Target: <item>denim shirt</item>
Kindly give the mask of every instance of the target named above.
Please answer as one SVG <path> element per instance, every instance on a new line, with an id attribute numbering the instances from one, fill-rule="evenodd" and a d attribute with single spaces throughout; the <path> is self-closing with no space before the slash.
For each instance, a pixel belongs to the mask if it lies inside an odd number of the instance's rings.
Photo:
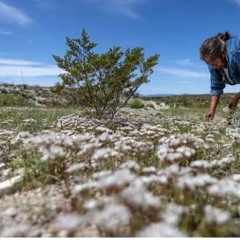
<path id="1" fill-rule="evenodd" d="M 223 69 L 214 68 L 209 65 L 209 69 L 211 77 L 210 79 L 211 81 L 211 90 L 210 95 L 215 96 L 219 96 L 223 94 L 223 89 L 225 88 L 225 84 L 235 85 L 236 84 L 240 84 L 240 38 L 234 37 L 233 37 L 226 41 L 226 46 L 227 54 L 226 58 L 227 62 L 227 66 L 229 73 L 229 75 L 233 83 L 230 83 L 230 82 L 226 80 L 223 74 Z"/>

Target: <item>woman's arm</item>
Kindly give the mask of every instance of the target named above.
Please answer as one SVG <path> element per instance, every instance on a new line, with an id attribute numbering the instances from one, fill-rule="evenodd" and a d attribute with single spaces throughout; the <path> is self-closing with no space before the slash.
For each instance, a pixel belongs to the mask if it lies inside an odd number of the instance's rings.
<path id="1" fill-rule="evenodd" d="M 210 107 L 208 112 L 205 116 L 205 121 L 208 122 L 212 120 L 213 120 L 214 116 L 215 116 L 215 112 L 220 99 L 220 97 L 221 95 L 217 96 L 211 96 L 211 100 Z"/>
<path id="2" fill-rule="evenodd" d="M 231 100 L 229 104 L 229 108 L 233 110 L 235 110 L 237 108 L 238 102 L 240 99 L 240 93 L 239 93 L 235 95 Z"/>

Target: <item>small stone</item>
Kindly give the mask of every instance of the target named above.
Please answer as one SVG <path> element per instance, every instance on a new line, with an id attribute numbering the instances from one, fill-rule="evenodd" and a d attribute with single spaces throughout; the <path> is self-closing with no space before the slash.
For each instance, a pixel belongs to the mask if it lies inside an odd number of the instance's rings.
<path id="1" fill-rule="evenodd" d="M 11 207 L 7 209 L 3 212 L 3 214 L 8 216 L 13 217 L 17 215 L 17 211 L 16 208 Z"/>

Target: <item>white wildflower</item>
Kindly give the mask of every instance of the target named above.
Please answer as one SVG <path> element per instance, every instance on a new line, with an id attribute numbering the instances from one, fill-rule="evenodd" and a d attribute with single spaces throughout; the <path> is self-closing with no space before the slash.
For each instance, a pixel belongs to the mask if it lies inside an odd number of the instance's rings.
<path id="1" fill-rule="evenodd" d="M 219 181 L 212 185 L 207 188 L 208 193 L 215 196 L 226 196 L 226 194 L 230 194 L 235 196 L 239 198 L 240 198 L 240 188 L 239 183 L 234 181 L 230 179 L 223 179 Z"/>
<path id="2" fill-rule="evenodd" d="M 66 153 L 62 147 L 58 146 L 51 145 L 49 148 L 45 148 L 41 149 L 42 156 L 41 160 L 43 161 L 50 160 L 55 160 L 55 159 L 64 157 Z"/>
<path id="3" fill-rule="evenodd" d="M 229 113 L 229 109 L 230 111 L 229 107 L 225 107 L 222 109 L 224 113 Z"/>
<path id="4" fill-rule="evenodd" d="M 22 122 L 26 125 L 28 125 L 37 123 L 37 121 L 35 119 L 31 118 L 27 119 L 22 120 Z"/>
<path id="5" fill-rule="evenodd" d="M 192 161 L 190 164 L 191 167 L 198 168 L 209 168 L 211 166 L 209 162 L 205 160 L 195 160 L 197 161 Z"/>
<path id="6" fill-rule="evenodd" d="M 96 172 L 93 174 L 93 177 L 97 179 L 102 178 L 108 176 L 112 174 L 112 171 L 110 170 L 102 170 L 104 171 Z"/>
<path id="7" fill-rule="evenodd" d="M 97 149 L 92 156 L 92 159 L 95 160 L 102 159 L 100 160 L 107 159 L 113 157 L 114 157 L 118 156 L 118 152 L 113 149 L 109 148 L 104 148 L 100 149 Z"/>
<path id="8" fill-rule="evenodd" d="M 154 209 L 158 209 L 160 206 L 160 200 L 159 198 L 154 196 L 143 187 L 135 186 L 137 185 L 133 184 L 132 185 L 123 190 L 123 191 L 120 196 L 121 196 L 124 201 L 130 208 L 136 209 L 140 208 L 139 209 L 146 211 L 153 208 Z"/>
<path id="9" fill-rule="evenodd" d="M 187 158 L 189 158 L 193 156 L 196 152 L 196 151 L 195 149 L 184 146 L 177 148 L 176 151 L 181 153 Z"/>
<path id="10" fill-rule="evenodd" d="M 77 194 L 82 192 L 87 191 L 96 187 L 97 185 L 97 183 L 95 182 L 90 181 L 90 182 L 85 183 L 76 185 L 74 186 L 73 193 Z"/>
<path id="11" fill-rule="evenodd" d="M 11 119 L 3 121 L 2 120 L 2 124 L 7 124 L 5 125 L 11 124 L 15 121 L 13 120 L 9 120 Z"/>
<path id="12" fill-rule="evenodd" d="M 103 126 L 98 126 L 100 127 L 95 128 L 95 130 L 101 132 L 106 133 L 110 133 L 114 132 L 110 129 Z"/>
<path id="13" fill-rule="evenodd" d="M 68 173 L 79 172 L 77 171 L 85 170 L 89 168 L 89 165 L 85 163 L 74 163 L 76 164 L 72 164 L 71 167 L 70 165 L 66 171 Z"/>
<path id="14" fill-rule="evenodd" d="M 159 176 L 153 175 L 149 175 L 151 176 L 144 176 L 140 177 L 140 180 L 146 185 L 148 185 L 152 183 L 157 183 L 165 185 L 168 183 L 168 178 L 164 175 Z"/>
<path id="15" fill-rule="evenodd" d="M 25 139 L 29 137 L 30 135 L 30 133 L 28 132 L 19 132 L 16 136 L 16 137 L 11 140 L 11 144 L 21 143 L 23 138 Z"/>
<path id="16" fill-rule="evenodd" d="M 19 225 L 8 227 L 6 227 L 1 230 L 0 231 L 0 237 L 27 237 L 28 233 L 29 233 L 30 227 L 29 225 L 21 224 L 17 224 Z"/>
<path id="17" fill-rule="evenodd" d="M 101 135 L 97 136 L 98 141 L 102 142 L 103 143 L 112 143 L 119 138 L 118 137 L 116 134 L 110 134 L 107 132 L 102 133 Z"/>
<path id="18" fill-rule="evenodd" d="M 71 213 L 67 214 L 62 214 L 58 215 L 56 219 L 55 220 L 55 224 L 54 224 L 56 229 L 59 230 L 65 229 L 66 230 L 71 230 L 76 229 L 83 223 L 85 219 L 84 217 L 79 215 L 75 213 Z"/>
<path id="19" fill-rule="evenodd" d="M 220 225 L 225 223 L 230 220 L 230 213 L 214 207 L 209 205 L 208 205 L 204 207 L 204 213 L 207 223 L 212 224 L 212 223 L 214 224 L 215 223 Z"/>
<path id="20" fill-rule="evenodd" d="M 228 156 L 230 157 L 226 157 L 219 160 L 214 160 L 210 162 L 210 167 L 218 167 L 226 165 L 233 162 L 234 161 L 235 161 L 234 157 Z"/>
<path id="21" fill-rule="evenodd" d="M 78 135 L 72 135 L 71 133 L 64 131 L 62 136 L 61 141 L 63 146 L 74 150 L 74 149 L 78 150 L 88 142 L 92 139 L 94 139 L 94 135 L 90 134 L 91 133 L 86 133 Z"/>
<path id="22" fill-rule="evenodd" d="M 177 226 L 179 222 L 181 219 L 182 214 L 188 211 L 188 209 L 187 207 L 178 205 L 174 203 L 169 203 L 165 211 L 162 215 L 162 220 L 166 223 L 170 225 Z"/>
<path id="23" fill-rule="evenodd" d="M 152 166 L 148 167 L 146 167 L 142 169 L 142 172 L 145 173 L 155 173 L 156 171 L 156 167 Z"/>
<path id="24" fill-rule="evenodd" d="M 161 223 L 156 223 L 150 224 L 150 225 L 145 227 L 138 233 L 137 233 L 136 237 L 146 237 L 144 238 L 152 237 L 161 238 L 161 237 L 165 238 L 170 237 L 178 237 L 180 238 L 187 237 L 187 235 L 174 226 L 164 223 L 163 223 L 159 222 Z"/>
<path id="25" fill-rule="evenodd" d="M 93 199 L 89 199 L 91 200 L 87 200 L 83 205 L 83 208 L 87 210 L 94 210 L 98 207 L 98 203 L 97 200 Z"/>
<path id="26" fill-rule="evenodd" d="M 231 177 L 233 180 L 239 182 L 240 180 L 240 174 L 233 174 Z"/>
<path id="27" fill-rule="evenodd" d="M 36 136 L 33 136 L 23 140 L 24 145 L 29 149 L 35 148 L 38 149 L 43 146 L 49 146 L 53 144 L 57 144 L 57 143 L 59 139 L 59 135 L 53 132 L 51 132 L 47 134 L 40 134 Z"/>
<path id="28" fill-rule="evenodd" d="M 129 160 L 124 163 L 120 165 L 120 169 L 122 169 L 126 168 L 132 170 L 138 171 L 140 169 L 140 165 L 134 161 L 130 160 Z"/>
<path id="29" fill-rule="evenodd" d="M 11 137 L 14 133 L 14 131 L 7 130 L 3 129 L 1 129 L 0 132 L 0 137 Z"/>
<path id="30" fill-rule="evenodd" d="M 5 167 L 5 163 L 0 163 L 0 169 Z M 3 152 L 0 150 L 0 158 Z"/>
<path id="31" fill-rule="evenodd" d="M 97 142 L 92 142 L 94 143 L 90 143 L 82 144 L 80 150 L 77 155 L 79 156 L 89 154 L 89 155 L 93 154 L 93 153 L 97 148 L 102 146 L 102 144 Z"/>
<path id="32" fill-rule="evenodd" d="M 168 139 L 164 137 L 165 138 L 160 139 L 160 144 L 157 151 L 157 155 L 160 161 L 164 161 L 173 162 L 178 161 L 184 158 L 189 158 L 193 156 L 196 152 L 196 150 L 192 148 L 190 148 L 186 146 L 180 146 L 181 142 L 182 143 L 180 139 L 172 138 L 171 137 Z"/>
<path id="33" fill-rule="evenodd" d="M 136 141 L 133 147 L 133 151 L 135 155 L 138 155 L 143 156 L 147 153 L 153 149 L 153 143 L 151 142 L 141 142 L 137 141 L 139 142 Z"/>
<path id="34" fill-rule="evenodd" d="M 206 186 L 217 182 L 219 181 L 215 178 L 214 178 L 207 174 L 199 174 L 195 176 L 189 175 L 184 175 L 179 177 L 177 181 L 177 187 L 182 188 L 180 189 L 186 188 L 190 188 L 188 189 L 194 190 L 197 188 L 205 187 Z"/>
<path id="35" fill-rule="evenodd" d="M 127 153 L 131 151 L 132 150 L 132 146 L 125 142 L 121 140 L 120 141 L 116 141 L 115 144 L 114 149 L 124 154 L 125 153 Z"/>
<path id="36" fill-rule="evenodd" d="M 167 178 L 175 176 L 178 176 L 180 172 L 180 168 L 179 165 L 175 164 L 173 164 L 165 168 L 160 170 L 157 174 L 160 175 L 165 175 Z"/>
<path id="37" fill-rule="evenodd" d="M 170 136 L 169 140 L 168 141 L 169 147 L 173 148 L 177 148 L 178 147 L 181 145 L 181 140 L 179 138 L 175 138 L 175 136 Z"/>
<path id="38" fill-rule="evenodd" d="M 165 161 L 166 160 L 170 162 L 178 161 L 179 160 L 183 158 L 183 154 L 178 152 L 172 152 L 168 153 L 165 157 Z"/>
<path id="39" fill-rule="evenodd" d="M 102 178 L 98 180 L 98 188 L 103 189 L 111 188 L 115 188 L 117 189 L 121 188 L 135 180 L 136 176 L 133 174 L 127 169 L 123 169 L 115 171 L 113 174 L 112 174 Z"/>
<path id="40" fill-rule="evenodd" d="M 120 229 L 125 227 L 128 226 L 131 220 L 132 216 L 128 209 L 124 206 L 115 204 L 111 204 L 105 207 L 104 207 L 102 211 L 96 213 L 95 217 L 94 222 L 101 230 L 102 231 L 106 232 L 117 233 Z"/>

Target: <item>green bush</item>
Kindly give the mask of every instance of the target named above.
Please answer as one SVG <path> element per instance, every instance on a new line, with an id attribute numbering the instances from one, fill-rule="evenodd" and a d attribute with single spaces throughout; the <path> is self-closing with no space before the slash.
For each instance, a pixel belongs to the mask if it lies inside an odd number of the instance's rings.
<path id="1" fill-rule="evenodd" d="M 143 108 L 144 106 L 143 102 L 139 99 L 138 98 L 134 98 L 136 99 L 132 99 L 134 100 L 129 104 L 130 108 L 137 109 Z"/>
<path id="2" fill-rule="evenodd" d="M 25 101 L 24 97 L 17 95 L 16 96 L 12 94 L 8 93 L 6 94 L 4 94 L 0 95 L 0 106 L 23 106 L 25 102 Z"/>
<path id="3" fill-rule="evenodd" d="M 93 50 L 98 44 L 90 42 L 88 34 L 83 29 L 80 39 L 74 39 L 66 38 L 66 43 L 69 48 L 63 58 L 53 55 L 54 58 L 59 68 L 63 69 L 65 73 L 59 75 L 63 82 L 56 85 L 55 92 L 61 92 L 66 89 L 70 90 L 70 94 L 72 94 L 72 100 L 81 105 L 84 104 L 88 109 L 92 117 L 100 119 L 104 118 L 108 118 L 112 119 L 117 112 L 118 111 L 127 104 L 128 100 L 132 97 L 143 83 L 149 82 L 148 78 L 153 72 L 153 68 L 157 63 L 159 56 L 158 54 L 153 55 L 146 59 L 144 57 L 143 48 L 139 47 L 128 49 L 124 52 L 120 50 L 122 48 L 114 46 L 105 53 L 102 54 L 94 53 Z"/>

